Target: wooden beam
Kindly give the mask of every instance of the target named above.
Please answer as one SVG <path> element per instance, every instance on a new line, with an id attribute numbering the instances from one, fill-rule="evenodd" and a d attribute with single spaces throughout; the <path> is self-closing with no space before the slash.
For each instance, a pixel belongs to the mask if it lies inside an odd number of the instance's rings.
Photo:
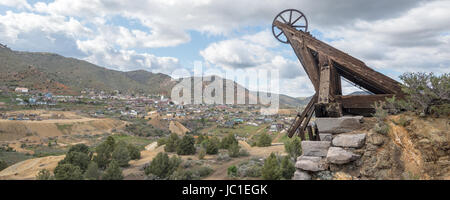
<path id="1" fill-rule="evenodd" d="M 316 62 L 309 49 L 301 43 L 296 40 L 292 40 L 290 34 L 285 35 L 290 42 L 290 43 L 296 55 L 300 61 L 305 71 L 312 83 L 315 89 L 316 93 L 319 91 L 319 83 L 320 79 L 319 74 L 320 73 L 318 65 Z M 284 31 L 284 28 L 280 30 Z"/>
<path id="2" fill-rule="evenodd" d="M 380 94 L 376 95 L 352 95 L 348 96 L 336 95 L 336 102 L 341 103 L 343 108 L 373 108 L 373 106 L 374 102 L 381 101 L 385 101 L 386 98 L 390 98 L 395 95 L 391 94 Z"/>
<path id="3" fill-rule="evenodd" d="M 297 115 L 294 121 L 288 130 L 288 137 L 292 137 L 302 124 L 302 123 L 307 116 L 311 109 L 314 109 L 314 105 L 317 101 L 317 93 L 316 93 L 305 108 L 302 112 L 301 114 Z"/>
<path id="4" fill-rule="evenodd" d="M 330 102 L 329 95 L 330 97 L 330 68 L 327 64 L 326 66 L 322 66 L 321 69 L 320 79 L 319 94 L 318 103 L 321 104 L 326 104 Z"/>
<path id="5" fill-rule="evenodd" d="M 365 65 L 365 63 L 333 47 L 321 41 L 316 39 L 309 34 L 302 31 L 299 31 L 289 26 L 278 21 L 274 21 L 274 25 L 283 30 L 284 33 L 287 37 L 291 44 L 296 43 L 300 43 L 300 45 L 304 45 L 320 54 L 324 54 L 329 57 L 329 58 L 343 67 L 343 70 L 348 71 L 353 75 L 358 77 L 358 79 L 354 79 L 359 82 L 367 82 L 366 85 L 370 85 L 375 88 L 374 92 L 380 94 L 398 94 L 398 96 L 402 96 L 403 92 L 401 90 L 400 83 L 372 69 Z M 362 84 L 356 83 L 360 85 Z"/>

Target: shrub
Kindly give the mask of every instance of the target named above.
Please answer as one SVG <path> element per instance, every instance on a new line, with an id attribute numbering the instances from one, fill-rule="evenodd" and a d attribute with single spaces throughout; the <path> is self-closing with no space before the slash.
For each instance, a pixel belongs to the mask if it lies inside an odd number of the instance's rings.
<path id="1" fill-rule="evenodd" d="M 385 123 L 381 123 L 383 124 L 375 124 L 374 129 L 375 132 L 383 135 L 387 135 L 389 131 L 389 125 Z"/>
<path id="2" fill-rule="evenodd" d="M 233 166 L 228 167 L 227 172 L 228 176 L 231 177 L 236 177 L 237 175 L 237 167 L 235 165 L 231 165 Z"/>
<path id="3" fill-rule="evenodd" d="M 128 144 L 128 146 L 127 146 L 131 161 L 132 160 L 137 160 L 141 158 L 141 154 L 139 148 L 132 144 Z"/>
<path id="4" fill-rule="evenodd" d="M 230 156 L 226 153 L 219 153 L 219 154 L 216 159 L 218 160 L 216 161 L 226 161 L 224 162 L 231 160 Z"/>
<path id="5" fill-rule="evenodd" d="M 180 155 L 191 155 L 195 154 L 196 149 L 195 148 L 195 140 L 192 136 L 188 135 L 185 135 L 179 143 L 177 147 L 177 154 Z"/>
<path id="6" fill-rule="evenodd" d="M 179 138 L 177 134 L 173 133 L 172 133 L 167 140 L 166 145 L 164 148 L 166 152 L 175 152 L 177 149 L 178 144 L 180 139 Z"/>
<path id="7" fill-rule="evenodd" d="M 266 133 L 262 133 L 259 137 L 257 143 L 256 141 L 256 146 L 261 147 L 266 147 L 271 146 L 272 140 L 272 138 Z"/>
<path id="8" fill-rule="evenodd" d="M 72 152 L 68 152 L 63 160 L 59 161 L 58 165 L 59 164 L 72 164 L 70 165 L 78 166 L 81 170 L 83 172 L 86 170 L 90 161 L 90 160 L 89 156 L 85 153 L 80 152 L 76 151 L 70 151 Z"/>
<path id="9" fill-rule="evenodd" d="M 128 163 L 130 160 L 130 154 L 126 143 L 122 141 L 121 141 L 116 144 L 116 148 L 114 150 L 112 154 L 112 159 L 116 160 L 119 166 L 121 167 L 125 167 L 129 165 Z"/>
<path id="10" fill-rule="evenodd" d="M 91 162 L 88 166 L 88 167 L 84 175 L 84 178 L 87 180 L 99 180 L 101 176 L 101 173 L 99 169 L 97 164 L 95 162 Z"/>
<path id="11" fill-rule="evenodd" d="M 148 174 L 146 175 L 151 174 L 155 175 L 161 179 L 164 179 L 168 177 L 178 168 L 182 161 L 178 156 L 174 156 L 170 158 L 169 157 L 167 153 L 163 153 L 161 152 L 157 154 L 157 155 L 150 163 L 145 169 L 145 173 Z"/>
<path id="12" fill-rule="evenodd" d="M 113 159 L 108 165 L 108 166 L 105 171 L 105 172 L 102 177 L 102 180 L 122 180 L 123 178 L 122 171 L 119 166 L 119 163 L 115 160 Z"/>
<path id="13" fill-rule="evenodd" d="M 228 153 L 230 157 L 239 157 L 239 153 L 240 147 L 238 144 L 239 143 L 234 143 L 230 145 L 228 149 Z"/>
<path id="14" fill-rule="evenodd" d="M 291 158 L 295 159 L 301 155 L 302 153 L 301 140 L 299 137 L 295 137 L 292 139 L 290 139 L 285 142 L 285 150 Z"/>
<path id="15" fill-rule="evenodd" d="M 282 175 L 278 161 L 278 160 L 275 154 L 273 153 L 271 153 L 269 157 L 265 160 L 261 173 L 264 180 L 277 180 L 281 179 Z"/>
<path id="16" fill-rule="evenodd" d="M 172 180 L 193 180 L 194 178 L 194 177 L 193 173 L 189 170 L 186 170 L 179 168 L 169 176 L 169 179 Z"/>
<path id="17" fill-rule="evenodd" d="M 206 142 L 206 152 L 207 154 L 212 155 L 217 154 L 219 149 L 219 140 L 215 137 L 211 139 L 206 141 L 205 144 Z"/>
<path id="18" fill-rule="evenodd" d="M 293 179 L 292 178 L 292 177 L 296 169 L 295 168 L 294 164 L 289 156 L 284 156 L 282 159 L 280 168 L 282 177 L 287 180 Z"/>
<path id="19" fill-rule="evenodd" d="M 400 78 L 403 82 L 402 90 L 406 95 L 406 100 L 412 104 L 411 107 L 417 110 L 424 115 L 432 114 L 443 115 L 450 115 L 450 109 L 436 109 L 436 107 L 450 108 L 450 73 L 445 73 L 440 76 L 436 76 L 432 73 L 420 73 L 406 73 L 400 76 Z M 442 113 L 435 113 L 440 110 L 445 112 Z"/>
<path id="20" fill-rule="evenodd" d="M 36 177 L 36 180 L 53 180 L 54 178 L 49 170 L 45 169 L 43 169 L 39 171 Z"/>
<path id="21" fill-rule="evenodd" d="M 58 164 L 54 171 L 54 175 L 56 180 L 82 180 L 83 178 L 81 169 L 77 166 L 70 164 Z"/>
<path id="22" fill-rule="evenodd" d="M 79 153 L 89 154 L 89 147 L 87 145 L 83 144 L 77 144 L 75 145 L 70 147 L 70 150 L 69 148 L 68 153 L 73 152 L 81 152 Z"/>
<path id="23" fill-rule="evenodd" d="M 257 160 L 252 160 L 254 159 L 247 161 L 242 163 L 238 165 L 238 176 L 243 177 L 261 177 L 261 174 L 263 163 Z"/>
<path id="24" fill-rule="evenodd" d="M 229 147 L 235 143 L 239 143 L 238 142 L 236 139 L 234 134 L 231 133 L 229 134 L 225 137 L 222 140 L 220 144 L 220 148 L 223 149 L 229 149 Z"/>
<path id="25" fill-rule="evenodd" d="M 193 171 L 193 173 L 194 175 L 199 177 L 200 178 L 206 177 L 210 175 L 214 170 L 211 167 L 207 166 L 203 166 Z"/>
<path id="26" fill-rule="evenodd" d="M 379 123 L 384 123 L 388 115 L 388 111 L 384 109 L 385 103 L 386 102 L 375 102 L 374 105 L 375 112 L 376 113 L 372 114 L 375 118 L 378 124 Z"/>
<path id="27" fill-rule="evenodd" d="M 161 139 L 160 137 L 157 141 L 157 145 L 158 147 L 166 144 L 167 142 L 167 138 L 163 137 Z"/>
<path id="28" fill-rule="evenodd" d="M 112 156 L 112 152 L 114 151 L 115 145 L 115 141 L 113 137 L 109 136 L 106 141 L 102 142 L 101 144 L 96 147 L 96 156 L 94 157 L 94 161 L 97 163 L 99 168 L 104 169 L 105 169 L 111 160 Z"/>

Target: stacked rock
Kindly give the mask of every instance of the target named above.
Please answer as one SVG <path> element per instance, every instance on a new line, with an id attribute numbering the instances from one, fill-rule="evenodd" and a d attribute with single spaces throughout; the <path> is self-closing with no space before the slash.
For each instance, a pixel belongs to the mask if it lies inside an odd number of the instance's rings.
<path id="1" fill-rule="evenodd" d="M 302 141 L 302 155 L 298 157 L 295 166 L 297 168 L 293 178 L 295 180 L 311 180 L 312 178 L 311 174 L 318 173 L 329 172 L 329 168 L 330 164 L 342 165 L 357 160 L 360 156 L 352 152 L 352 150 L 361 148 L 365 145 L 366 133 L 354 134 L 342 134 L 334 135 L 330 132 L 320 133 L 320 123 L 318 123 L 321 141 Z M 331 123 L 327 123 L 327 130 L 341 130 L 351 131 L 358 128 L 353 121 L 347 117 L 343 119 L 339 118 L 334 118 L 326 119 Z M 329 119 L 334 119 L 345 123 L 337 123 Z M 336 129 L 330 128 L 330 124 L 332 124 Z M 360 117 L 354 118 L 354 120 L 360 120 Z"/>

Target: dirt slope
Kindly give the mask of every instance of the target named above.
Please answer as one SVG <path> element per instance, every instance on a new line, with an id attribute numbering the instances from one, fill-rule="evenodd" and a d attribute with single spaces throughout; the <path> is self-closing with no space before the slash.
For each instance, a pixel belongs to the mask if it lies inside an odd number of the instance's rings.
<path id="1" fill-rule="evenodd" d="M 34 179 L 40 170 L 45 169 L 49 169 L 47 170 L 53 171 L 57 164 L 60 160 L 64 159 L 65 155 L 60 156 L 51 156 L 45 157 L 26 160 L 15 164 L 1 171 L 0 172 L 0 180 L 27 180 Z"/>
<path id="2" fill-rule="evenodd" d="M 174 133 L 175 133 L 180 136 L 184 136 L 187 132 L 190 132 L 190 130 L 188 129 L 180 123 L 177 121 L 170 121 L 169 128 L 170 131 Z"/>

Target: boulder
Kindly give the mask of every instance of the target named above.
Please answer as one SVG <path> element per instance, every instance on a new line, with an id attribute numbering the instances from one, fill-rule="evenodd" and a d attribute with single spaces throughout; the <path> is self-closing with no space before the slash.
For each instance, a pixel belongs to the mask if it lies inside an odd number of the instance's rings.
<path id="1" fill-rule="evenodd" d="M 296 172 L 294 174 L 293 180 L 311 180 L 311 176 L 306 172 L 301 170 L 296 170 Z"/>
<path id="2" fill-rule="evenodd" d="M 302 144 L 302 155 L 307 156 L 323 157 L 327 156 L 328 149 L 331 145 L 331 142 L 329 141 L 302 141 L 301 146 Z"/>
<path id="3" fill-rule="evenodd" d="M 333 134 L 349 132 L 360 128 L 361 126 L 362 121 L 363 117 L 361 116 L 343 116 L 345 117 L 333 118 L 316 118 L 315 122 L 317 125 L 320 133 L 333 133 Z"/>
<path id="4" fill-rule="evenodd" d="M 319 134 L 320 140 L 321 141 L 332 141 L 333 137 L 332 139 L 332 134 L 328 133 L 321 133 Z"/>
<path id="5" fill-rule="evenodd" d="M 312 171 L 314 172 L 326 170 L 328 166 L 326 161 L 327 160 L 321 157 L 301 156 L 300 157 L 299 156 L 295 165 L 296 168 L 299 169 L 307 171 Z"/>
<path id="6" fill-rule="evenodd" d="M 330 147 L 327 154 L 326 158 L 328 162 L 335 164 L 345 164 L 355 160 L 359 158 L 360 156 L 342 148 L 338 147 Z"/>
<path id="7" fill-rule="evenodd" d="M 366 134 L 364 133 L 360 133 L 362 134 L 340 134 L 335 137 L 332 141 L 332 145 L 335 146 L 349 148 L 360 148 L 364 145 L 366 137 Z"/>

